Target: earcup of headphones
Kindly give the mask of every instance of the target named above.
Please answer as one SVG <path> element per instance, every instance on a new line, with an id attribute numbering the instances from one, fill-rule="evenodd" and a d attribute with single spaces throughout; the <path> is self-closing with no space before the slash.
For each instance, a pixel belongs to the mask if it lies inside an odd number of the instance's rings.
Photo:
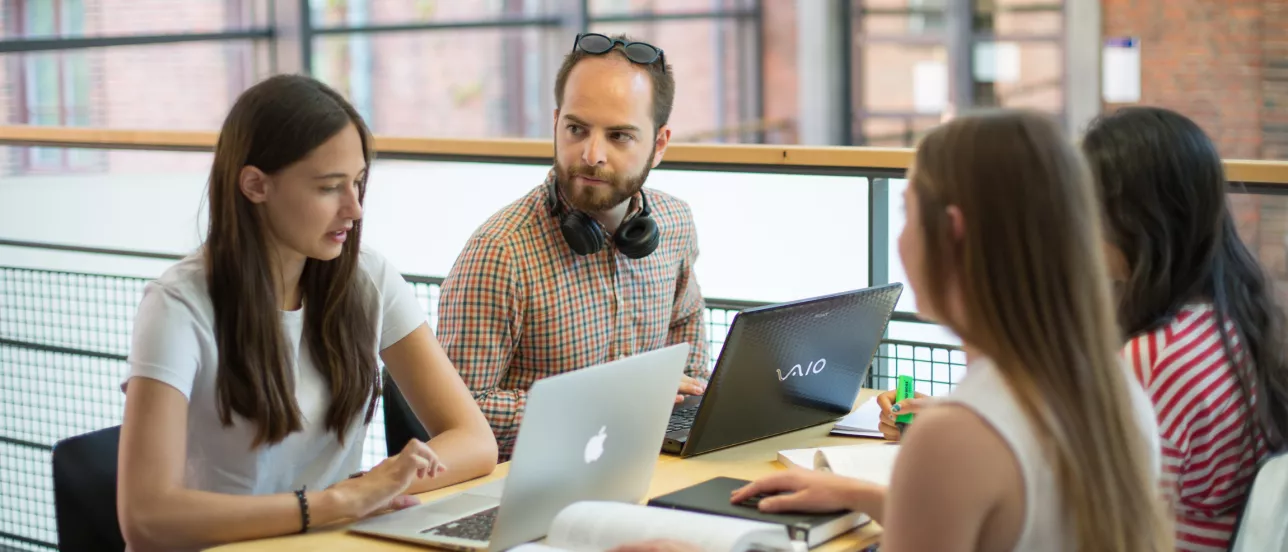
<path id="1" fill-rule="evenodd" d="M 636 259 L 645 257 L 652 253 L 658 246 L 660 242 L 660 233 L 656 224 L 648 215 L 642 215 L 631 219 L 623 223 L 614 236 L 616 248 L 629 258 Z"/>
<path id="2" fill-rule="evenodd" d="M 604 245 L 604 237 L 597 224 L 590 216 L 577 211 L 566 214 L 559 219 L 561 232 L 566 243 L 574 253 L 583 256 L 593 254 L 601 250 Z"/>

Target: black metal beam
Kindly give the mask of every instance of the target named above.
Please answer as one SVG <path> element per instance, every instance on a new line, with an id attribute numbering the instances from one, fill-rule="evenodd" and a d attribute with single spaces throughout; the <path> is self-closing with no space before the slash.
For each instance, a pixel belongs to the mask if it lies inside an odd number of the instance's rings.
<path id="1" fill-rule="evenodd" d="M 298 0 L 298 18 L 299 44 L 301 63 L 301 73 L 312 76 L 314 56 L 313 47 L 313 39 L 315 32 L 313 25 L 310 0 Z"/>
<path id="2" fill-rule="evenodd" d="M 754 8 L 755 16 L 755 51 L 754 58 L 750 64 L 754 73 L 751 79 L 755 84 L 755 92 L 753 111 L 757 120 L 762 122 L 761 128 L 755 133 L 754 141 L 763 144 L 766 140 L 766 132 L 763 124 L 766 120 L 764 63 L 765 55 L 765 28 L 763 0 L 755 0 Z"/>
<path id="3" fill-rule="evenodd" d="M 585 33 L 589 32 L 590 20 L 590 15 L 589 0 L 581 0 L 577 2 L 578 8 L 575 25 L 579 28 L 578 33 Z"/>
<path id="4" fill-rule="evenodd" d="M 186 33 L 143 35 L 126 35 L 91 37 L 0 40 L 0 54 L 15 53 L 125 46 L 172 44 L 181 43 L 268 39 L 274 38 L 275 34 L 271 27 L 247 30 L 212 33 Z"/>
<path id="5" fill-rule="evenodd" d="M 4 338 L 0 338 L 0 346 L 7 346 L 50 353 L 89 357 L 105 360 L 125 362 L 129 359 L 126 355 L 122 355 L 82 349 L 65 347 L 15 340 Z"/>
<path id="6" fill-rule="evenodd" d="M 148 252 L 81 246 L 14 240 L 0 239 L 0 246 L 18 247 L 36 249 L 118 256 L 122 256 L 163 260 L 181 260 L 185 256 L 176 254 L 152 252 Z"/>
<path id="7" fill-rule="evenodd" d="M 412 275 L 403 274 L 404 280 L 410 283 L 416 283 L 430 285 L 440 285 L 445 281 L 445 277 L 434 276 Z"/>
<path id="8" fill-rule="evenodd" d="M 360 34 L 371 34 L 399 32 L 465 30 L 522 27 L 557 27 L 563 24 L 563 18 L 555 16 L 529 18 L 515 18 L 509 17 L 497 19 L 432 22 L 354 26 L 336 26 L 311 28 L 311 35 Z"/>
<path id="9" fill-rule="evenodd" d="M 43 547 L 53 550 L 57 550 L 58 548 L 56 544 L 43 541 L 6 532 L 0 531 L 0 539 L 6 539 L 19 542 L 26 544 Z"/>
<path id="10" fill-rule="evenodd" d="M 704 306 L 709 309 L 740 311 L 772 304 L 771 302 L 729 299 L 713 298 L 704 298 Z"/>
<path id="11" fill-rule="evenodd" d="M 661 13 L 640 13 L 594 16 L 589 17 L 590 23 L 617 23 L 679 21 L 709 19 L 751 19 L 757 17 L 757 9 L 743 9 L 741 10 L 721 10 L 702 12 Z"/>
<path id="12" fill-rule="evenodd" d="M 854 35 L 854 25 L 853 6 L 850 0 L 841 0 L 840 10 L 841 48 L 838 58 L 838 69 L 842 76 L 840 85 L 843 100 L 838 118 L 844 122 L 841 145 L 850 146 L 856 145 L 854 106 L 856 102 L 854 91 L 854 80 L 855 72 L 853 51 Z"/>
<path id="13" fill-rule="evenodd" d="M 4 436 L 0 436 L 0 443 L 9 444 L 34 449 L 46 451 L 52 451 L 52 446 L 47 445 L 30 441 L 22 440 Z M 1 532 L 0 535 L 4 535 Z"/>

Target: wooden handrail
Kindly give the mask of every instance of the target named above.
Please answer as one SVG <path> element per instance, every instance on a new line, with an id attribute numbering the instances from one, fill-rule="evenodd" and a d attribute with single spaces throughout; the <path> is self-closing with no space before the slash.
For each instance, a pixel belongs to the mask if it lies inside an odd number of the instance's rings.
<path id="1" fill-rule="evenodd" d="M 913 150 L 907 148 L 831 147 L 742 144 L 707 144 L 673 143 L 665 156 L 667 162 L 703 165 L 781 166 L 826 168 L 907 169 Z M 213 149 L 218 133 L 207 131 L 150 131 L 115 129 L 26 126 L 0 126 L 0 144 L 10 145 L 207 151 Z M 378 153 L 394 156 L 534 160 L 550 159 L 554 153 L 550 140 L 514 139 L 450 139 L 379 136 L 375 139 Z M 1225 160 L 1227 178 L 1235 182 L 1288 187 L 1288 161 Z"/>

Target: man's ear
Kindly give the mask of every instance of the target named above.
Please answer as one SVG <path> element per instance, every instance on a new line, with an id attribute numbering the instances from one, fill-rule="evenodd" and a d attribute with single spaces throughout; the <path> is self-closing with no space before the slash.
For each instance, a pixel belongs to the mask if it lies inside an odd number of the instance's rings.
<path id="1" fill-rule="evenodd" d="M 554 131 L 554 135 L 557 139 L 558 133 L 559 120 L 560 114 L 560 109 L 556 107 L 553 111 L 553 118 L 552 123 Z"/>
<path id="2" fill-rule="evenodd" d="M 245 197 L 255 204 L 263 203 L 267 198 L 268 188 L 270 184 L 270 180 L 268 176 L 256 167 L 250 166 L 244 166 L 239 174 L 238 184 L 241 192 Z"/>
<path id="3" fill-rule="evenodd" d="M 655 150 L 652 162 L 652 167 L 656 168 L 663 159 L 664 154 L 668 146 L 671 135 L 671 130 L 668 125 L 664 125 L 656 131 L 655 144 Z"/>

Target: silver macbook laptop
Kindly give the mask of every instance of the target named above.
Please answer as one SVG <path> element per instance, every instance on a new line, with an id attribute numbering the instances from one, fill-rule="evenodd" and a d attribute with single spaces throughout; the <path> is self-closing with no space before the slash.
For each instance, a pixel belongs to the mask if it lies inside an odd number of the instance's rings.
<path id="1" fill-rule="evenodd" d="M 531 387 L 507 477 L 408 509 L 360 521 L 349 528 L 353 532 L 461 550 L 501 550 L 544 537 L 557 512 L 577 501 L 593 500 L 635 503 L 643 499 L 651 480 L 677 388 L 689 353 L 689 344 L 680 344 L 540 380 Z"/>

